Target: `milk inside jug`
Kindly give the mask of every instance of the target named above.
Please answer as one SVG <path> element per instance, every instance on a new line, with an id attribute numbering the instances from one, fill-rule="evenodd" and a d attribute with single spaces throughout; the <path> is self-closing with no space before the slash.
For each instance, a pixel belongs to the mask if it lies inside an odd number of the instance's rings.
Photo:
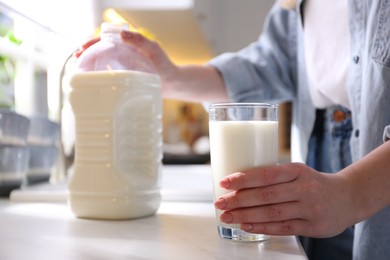
<path id="1" fill-rule="evenodd" d="M 101 40 L 86 50 L 77 61 L 77 69 L 70 79 L 71 91 L 69 98 L 75 117 L 76 132 L 74 172 L 70 176 L 68 185 L 69 195 L 68 199 L 71 210 L 77 217 L 103 219 L 131 219 L 151 215 L 156 212 L 160 204 L 160 180 L 162 152 L 162 127 L 161 122 L 162 106 L 159 77 L 153 73 L 153 67 L 132 47 L 122 42 L 120 35 L 120 30 L 127 29 L 127 25 L 103 24 L 101 32 Z"/>

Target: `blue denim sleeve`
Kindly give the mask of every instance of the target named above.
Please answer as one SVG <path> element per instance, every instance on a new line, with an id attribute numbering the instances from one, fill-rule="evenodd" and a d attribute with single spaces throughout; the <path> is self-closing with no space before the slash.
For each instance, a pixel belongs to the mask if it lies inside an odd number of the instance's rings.
<path id="1" fill-rule="evenodd" d="M 294 99 L 296 91 L 296 70 L 297 66 L 296 51 L 297 47 L 296 40 L 296 11 L 283 9 L 276 3 L 266 18 L 263 31 L 258 40 L 247 47 L 236 53 L 225 53 L 211 60 L 208 65 L 215 66 L 222 76 L 228 92 L 229 97 L 236 102 L 270 102 L 279 103 L 285 101 L 290 101 Z"/>

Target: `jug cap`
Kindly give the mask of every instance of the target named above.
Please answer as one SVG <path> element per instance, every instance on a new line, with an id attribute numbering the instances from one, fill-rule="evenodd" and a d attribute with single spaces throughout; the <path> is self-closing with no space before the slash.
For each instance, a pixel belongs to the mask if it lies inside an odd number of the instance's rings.
<path id="1" fill-rule="evenodd" d="M 126 23 L 110 23 L 106 22 L 101 24 L 101 33 L 119 33 L 124 30 L 128 30 L 129 29 L 129 25 Z"/>

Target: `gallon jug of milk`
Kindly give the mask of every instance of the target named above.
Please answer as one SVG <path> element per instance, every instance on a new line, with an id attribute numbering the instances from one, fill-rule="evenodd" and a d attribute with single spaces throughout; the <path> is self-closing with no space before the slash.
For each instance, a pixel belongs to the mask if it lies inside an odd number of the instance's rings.
<path id="1" fill-rule="evenodd" d="M 160 179 L 162 152 L 162 126 L 161 122 L 162 106 L 159 77 L 153 73 L 153 68 L 137 50 L 121 41 L 120 31 L 127 29 L 128 25 L 118 25 L 104 23 L 101 28 L 101 40 L 86 50 L 76 62 L 76 69 L 70 78 L 71 92 L 69 98 L 75 117 L 76 132 L 74 172 L 70 175 L 68 187 L 69 193 L 68 201 L 71 209 L 75 216 L 82 218 L 109 219 L 131 219 L 151 215 L 156 212 L 160 204 Z"/>

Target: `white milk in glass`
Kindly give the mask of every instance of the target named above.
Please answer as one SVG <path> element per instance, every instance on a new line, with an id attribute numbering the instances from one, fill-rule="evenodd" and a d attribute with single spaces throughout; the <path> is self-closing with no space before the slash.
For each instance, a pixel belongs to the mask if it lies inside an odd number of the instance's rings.
<path id="1" fill-rule="evenodd" d="M 72 91 L 70 95 L 70 101 L 75 115 L 76 129 L 75 161 L 74 170 L 69 182 L 69 204 L 74 214 L 78 217 L 112 219 L 123 219 L 140 217 L 150 215 L 156 212 L 160 203 L 160 194 L 159 190 L 162 152 L 161 121 L 161 113 L 162 109 L 159 78 L 152 74 L 134 71 L 93 71 L 76 73 L 71 80 Z"/>
<path id="2" fill-rule="evenodd" d="M 278 154 L 277 150 L 278 130 L 278 121 L 210 121 L 209 129 L 211 157 L 211 164 L 213 175 L 214 189 L 215 199 L 229 192 L 229 191 L 220 187 L 219 184 L 220 180 L 232 173 L 252 168 L 256 166 L 273 165 L 277 163 Z M 239 228 L 240 224 L 225 224 L 220 222 L 219 217 L 222 211 L 217 210 L 217 221 L 219 226 Z"/>

